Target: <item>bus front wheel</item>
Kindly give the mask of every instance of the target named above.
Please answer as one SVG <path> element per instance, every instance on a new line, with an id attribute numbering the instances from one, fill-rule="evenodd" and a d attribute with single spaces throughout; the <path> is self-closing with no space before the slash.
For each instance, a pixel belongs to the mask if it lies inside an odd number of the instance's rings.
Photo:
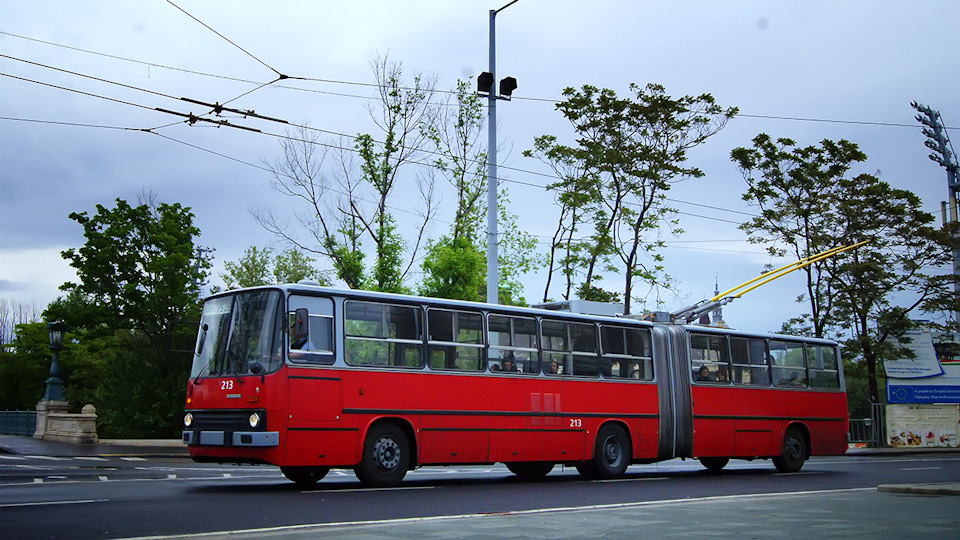
<path id="1" fill-rule="evenodd" d="M 596 441 L 594 456 L 592 460 L 578 464 L 576 468 L 583 477 L 589 479 L 608 479 L 622 476 L 631 462 L 631 450 L 630 441 L 626 432 L 620 426 L 608 424 L 602 427 L 599 432 Z"/>
<path id="2" fill-rule="evenodd" d="M 409 442 L 403 430 L 393 424 L 380 424 L 371 428 L 364 443 L 363 454 L 360 462 L 354 469 L 355 474 L 363 484 L 373 487 L 388 487 L 397 485 L 402 481 L 408 469 L 411 456 Z"/>
<path id="3" fill-rule="evenodd" d="M 788 473 L 798 472 L 802 467 L 807 455 L 806 441 L 802 433 L 797 428 L 789 428 L 786 432 L 784 437 L 781 454 L 773 458 L 773 462 L 778 471 Z"/>
<path id="4" fill-rule="evenodd" d="M 280 467 L 282 474 L 288 479 L 296 483 L 302 489 L 310 489 L 325 476 L 330 471 L 329 467 L 305 466 L 290 466 L 288 467 Z"/>
<path id="5" fill-rule="evenodd" d="M 555 465 L 551 462 L 516 462 L 512 463 L 505 463 L 508 470 L 523 480 L 528 481 L 533 481 L 541 479 L 551 472 Z"/>

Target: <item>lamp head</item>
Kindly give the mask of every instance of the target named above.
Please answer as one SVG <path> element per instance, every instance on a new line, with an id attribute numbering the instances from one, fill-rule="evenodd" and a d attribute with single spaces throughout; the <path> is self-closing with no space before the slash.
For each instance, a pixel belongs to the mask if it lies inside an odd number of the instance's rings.
<path id="1" fill-rule="evenodd" d="M 517 80 L 513 77 L 504 77 L 500 82 L 499 89 L 499 93 L 501 97 L 510 98 L 514 90 L 517 89 Z"/>
<path id="2" fill-rule="evenodd" d="M 67 324 L 61 321 L 47 323 L 47 327 L 49 334 L 49 344 L 50 348 L 62 348 L 62 344 L 65 333 L 67 329 Z"/>
<path id="3" fill-rule="evenodd" d="M 492 73 L 484 71 L 477 77 L 478 91 L 482 93 L 492 93 L 493 87 L 494 78 Z"/>

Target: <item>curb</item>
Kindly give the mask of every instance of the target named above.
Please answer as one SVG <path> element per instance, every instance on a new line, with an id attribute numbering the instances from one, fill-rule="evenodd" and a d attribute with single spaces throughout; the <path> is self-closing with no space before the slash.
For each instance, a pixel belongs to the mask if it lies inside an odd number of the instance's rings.
<path id="1" fill-rule="evenodd" d="M 878 492 L 929 495 L 945 495 L 960 496 L 960 483 L 944 483 L 942 484 L 890 484 L 880 485 L 876 488 Z"/>

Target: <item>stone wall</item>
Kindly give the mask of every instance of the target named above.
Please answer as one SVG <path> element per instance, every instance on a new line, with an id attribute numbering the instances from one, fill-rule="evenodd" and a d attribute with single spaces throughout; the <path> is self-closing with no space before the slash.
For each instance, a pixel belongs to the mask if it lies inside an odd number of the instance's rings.
<path id="1" fill-rule="evenodd" d="M 79 444 L 96 444 L 98 440 L 96 429 L 96 409 L 90 404 L 83 407 L 80 414 L 69 413 L 69 404 L 64 401 L 42 401 L 37 404 L 37 427 L 34 438 Z"/>

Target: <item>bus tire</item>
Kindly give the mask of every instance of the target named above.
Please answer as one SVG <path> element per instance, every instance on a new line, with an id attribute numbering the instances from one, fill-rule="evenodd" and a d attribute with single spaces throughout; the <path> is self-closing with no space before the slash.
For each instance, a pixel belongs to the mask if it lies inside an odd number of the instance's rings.
<path id="1" fill-rule="evenodd" d="M 729 458 L 725 457 L 701 457 L 699 459 L 701 463 L 708 471 L 713 472 L 718 472 L 722 470 L 729 462 Z"/>
<path id="2" fill-rule="evenodd" d="M 587 480 L 594 480 L 598 478 L 598 475 L 593 461 L 584 461 L 576 464 L 576 468 L 581 477 Z"/>
<path id="3" fill-rule="evenodd" d="M 372 487 L 391 487 L 400 483 L 408 470 L 411 454 L 408 440 L 402 429 L 392 424 L 377 424 L 370 429 L 364 443 L 363 452 L 360 462 L 354 469 L 355 474 L 363 484 Z"/>
<path id="4" fill-rule="evenodd" d="M 514 462 L 505 464 L 508 470 L 517 476 L 522 480 L 527 481 L 534 481 L 543 479 L 554 468 L 555 464 L 551 462 Z"/>
<path id="5" fill-rule="evenodd" d="M 787 429 L 783 441 L 781 454 L 773 458 L 773 462 L 778 471 L 786 473 L 794 473 L 799 471 L 802 467 L 807 456 L 806 440 L 801 432 L 795 426 Z"/>
<path id="6" fill-rule="evenodd" d="M 578 466 L 578 470 L 585 478 L 592 474 L 595 478 L 604 479 L 616 478 L 623 475 L 631 461 L 631 448 L 628 434 L 619 426 L 612 423 L 602 426 L 597 436 L 593 460 L 588 462 L 586 474 Z"/>
<path id="7" fill-rule="evenodd" d="M 309 466 L 289 466 L 287 467 L 280 467 L 282 474 L 289 480 L 296 483 L 302 489 L 309 489 L 315 486 L 320 480 L 326 476 L 330 469 L 329 467 Z"/>

